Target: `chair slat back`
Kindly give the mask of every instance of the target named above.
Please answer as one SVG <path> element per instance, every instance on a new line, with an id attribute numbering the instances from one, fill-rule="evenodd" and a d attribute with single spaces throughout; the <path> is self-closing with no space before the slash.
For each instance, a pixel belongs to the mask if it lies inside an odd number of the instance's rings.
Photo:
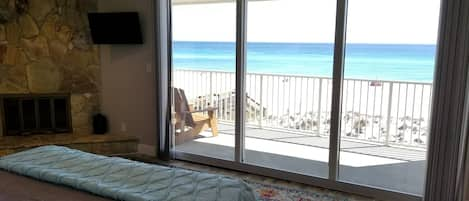
<path id="1" fill-rule="evenodd" d="M 191 113 L 189 113 L 190 111 L 190 109 L 184 90 L 177 88 L 173 88 L 174 94 L 173 92 L 174 98 L 175 110 L 176 114 L 180 116 L 181 118 L 184 117 L 185 117 L 184 122 L 185 120 L 185 125 L 192 127 L 196 126 L 195 125 L 194 120 Z"/>

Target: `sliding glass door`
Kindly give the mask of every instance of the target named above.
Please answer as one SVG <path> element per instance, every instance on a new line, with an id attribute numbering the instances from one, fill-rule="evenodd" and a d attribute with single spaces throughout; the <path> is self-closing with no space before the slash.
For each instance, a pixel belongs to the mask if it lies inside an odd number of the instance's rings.
<path id="1" fill-rule="evenodd" d="M 245 162 L 251 164 L 298 173 L 328 178 L 330 113 L 331 105 L 335 18 L 336 2 L 328 0 L 278 0 L 276 1 L 249 1 L 247 16 L 247 73 L 244 80 L 246 85 L 245 150 Z"/>
<path id="2" fill-rule="evenodd" d="M 432 93 L 432 85 L 435 60 L 439 12 L 439 0 L 349 0 L 347 38 L 346 42 L 342 104 L 339 180 L 352 183 L 419 195 L 423 194 L 426 166 L 426 157 L 428 141 Z"/>
<path id="3" fill-rule="evenodd" d="M 175 128 L 174 138 L 175 151 L 234 161 L 234 151 L 235 139 L 234 134 L 235 106 L 235 65 L 236 55 L 235 51 L 236 31 L 236 5 L 234 1 L 219 0 L 204 4 L 194 4 L 175 1 L 172 10 L 173 32 L 173 121 Z"/>
<path id="4" fill-rule="evenodd" d="M 439 9 L 439 0 L 393 0 L 177 0 L 172 0 L 172 104 L 173 148 L 176 158 L 307 183 L 338 190 L 391 199 L 406 200 L 419 200 L 423 192 L 430 121 Z"/>

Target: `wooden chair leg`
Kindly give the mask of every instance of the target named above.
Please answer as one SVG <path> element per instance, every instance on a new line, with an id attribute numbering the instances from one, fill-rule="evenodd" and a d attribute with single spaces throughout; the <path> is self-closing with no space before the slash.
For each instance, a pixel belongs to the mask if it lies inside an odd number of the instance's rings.
<path id="1" fill-rule="evenodd" d="M 212 132 L 212 136 L 214 136 L 214 137 L 218 136 L 218 131 L 217 120 L 214 114 L 214 111 L 208 111 L 209 121 L 209 127 L 210 127 Z"/>

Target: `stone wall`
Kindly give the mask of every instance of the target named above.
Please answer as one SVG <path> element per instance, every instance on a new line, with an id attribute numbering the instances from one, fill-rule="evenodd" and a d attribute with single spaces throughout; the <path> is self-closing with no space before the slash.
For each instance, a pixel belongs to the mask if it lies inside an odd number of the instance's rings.
<path id="1" fill-rule="evenodd" d="M 71 93 L 72 125 L 75 133 L 90 133 L 91 121 L 91 115 L 99 109 L 100 77 L 100 63 L 99 48 L 91 43 L 87 19 L 87 11 L 97 11 L 97 0 L 0 0 L 0 94 L 11 93 Z"/>

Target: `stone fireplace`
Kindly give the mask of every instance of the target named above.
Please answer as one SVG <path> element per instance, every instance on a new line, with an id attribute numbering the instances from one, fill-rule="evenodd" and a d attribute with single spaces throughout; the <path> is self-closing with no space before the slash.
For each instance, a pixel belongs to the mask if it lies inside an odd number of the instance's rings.
<path id="1" fill-rule="evenodd" d="M 97 11 L 97 0 L 0 0 L 0 88 L 1 110 L 4 110 L 5 97 L 7 97 L 8 109 L 15 117 L 7 116 L 13 118 L 13 122 L 6 122 L 0 114 L 0 156 L 6 155 L 34 147 L 54 144 L 99 154 L 124 154 L 136 152 L 138 141 L 137 137 L 120 134 L 92 135 L 92 115 L 100 110 L 101 78 L 101 62 L 99 52 L 99 47 L 92 44 L 88 26 L 87 13 L 91 11 Z M 20 103 L 23 110 L 20 115 Z"/>
<path id="2" fill-rule="evenodd" d="M 100 63 L 99 48 L 91 43 L 87 19 L 87 12 L 97 10 L 97 0 L 0 0 L 0 95 L 14 95 L 27 96 L 45 94 L 68 94 L 68 103 L 70 107 L 70 132 L 82 134 L 91 134 L 91 116 L 99 111 L 100 83 Z M 5 135 L 5 126 L 2 122 L 0 129 L 0 136 Z M 0 118 L 0 122 L 5 121 Z"/>

